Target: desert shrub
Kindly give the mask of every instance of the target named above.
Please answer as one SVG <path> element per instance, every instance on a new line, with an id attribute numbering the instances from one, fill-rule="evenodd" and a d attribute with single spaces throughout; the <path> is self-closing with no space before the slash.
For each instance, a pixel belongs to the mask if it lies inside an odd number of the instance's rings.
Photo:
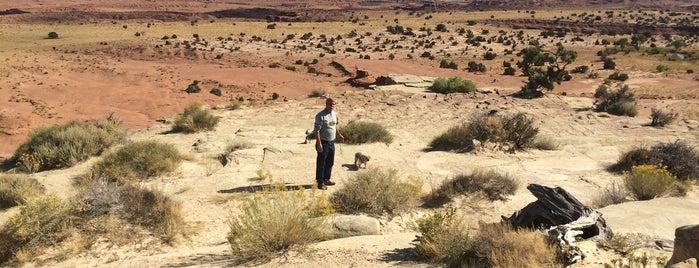
<path id="1" fill-rule="evenodd" d="M 673 122 L 675 118 L 675 114 L 670 113 L 663 111 L 659 109 L 652 108 L 651 111 L 651 121 L 650 125 L 656 127 L 663 127 Z"/>
<path id="2" fill-rule="evenodd" d="M 458 69 L 458 64 L 452 61 L 442 60 L 440 62 L 440 66 L 438 67 L 443 68 L 454 69 Z"/>
<path id="3" fill-rule="evenodd" d="M 665 167 L 653 165 L 642 165 L 638 166 L 633 166 L 630 172 L 624 172 L 624 182 L 626 187 L 633 196 L 638 200 L 648 200 L 668 194 L 671 190 L 677 181 L 677 180 Z"/>
<path id="4" fill-rule="evenodd" d="M 451 93 L 461 93 L 476 92 L 476 85 L 470 80 L 459 77 L 441 78 L 435 78 L 433 84 L 427 89 L 433 92 L 446 94 Z"/>
<path id="5" fill-rule="evenodd" d="M 501 200 L 507 200 L 507 196 L 513 195 L 519 186 L 519 182 L 515 179 L 508 175 L 503 175 L 491 170 L 486 171 L 482 170 L 477 170 L 470 174 L 461 174 L 443 182 L 437 190 L 424 198 L 427 206 L 431 207 L 440 206 L 445 203 L 450 202 L 456 195 L 473 194 L 480 193 L 490 201 Z"/>
<path id="6" fill-rule="evenodd" d="M 208 130 L 213 130 L 219 122 L 219 117 L 212 115 L 210 111 L 204 108 L 202 104 L 195 102 L 185 107 L 184 112 L 176 117 L 172 131 L 175 132 L 194 133 L 199 131 Z"/>
<path id="7" fill-rule="evenodd" d="M 18 205 L 27 204 L 28 199 L 36 197 L 40 195 L 45 191 L 45 187 L 36 180 L 25 175 L 20 175 L 0 174 L 0 210 Z"/>
<path id="8" fill-rule="evenodd" d="M 444 262 L 449 267 L 549 267 L 562 266 L 557 260 L 557 253 L 555 247 L 547 243 L 543 235 L 535 231 L 523 230 L 515 230 L 505 224 L 483 224 L 469 235 L 469 228 L 463 224 L 461 220 L 456 219 L 453 212 L 442 212 L 438 211 L 417 221 L 419 235 L 415 238 L 416 251 L 419 258 L 434 262 Z"/>
<path id="9" fill-rule="evenodd" d="M 628 199 L 629 193 L 624 186 L 616 182 L 613 182 L 605 187 L 593 200 L 592 203 L 596 208 L 602 208 L 611 205 L 623 203 L 629 201 Z"/>
<path id="10" fill-rule="evenodd" d="M 232 99 L 229 103 L 227 107 L 228 109 L 232 110 L 236 110 L 241 108 L 243 104 L 243 99 Z"/>
<path id="11" fill-rule="evenodd" d="M 190 84 L 189 84 L 185 90 L 185 92 L 190 93 L 197 93 L 201 92 L 201 89 L 198 84 L 201 81 L 195 80 Z"/>
<path id="12" fill-rule="evenodd" d="M 399 181 L 396 170 L 370 169 L 366 171 L 358 173 L 355 178 L 348 180 L 344 185 L 331 195 L 330 200 L 334 208 L 341 212 L 354 214 L 355 213 L 366 213 L 372 215 L 381 215 L 386 214 L 393 215 L 399 212 L 407 210 L 417 205 L 421 192 L 422 182 L 416 179 L 405 182 Z"/>
<path id="13" fill-rule="evenodd" d="M 522 113 L 518 113 L 513 115 L 504 117 L 504 127 L 507 134 L 506 140 L 514 144 L 514 149 L 523 149 L 529 147 L 532 142 L 538 133 L 539 129 L 533 126 L 533 120 L 529 118 L 526 114 Z"/>
<path id="14" fill-rule="evenodd" d="M 533 126 L 533 120 L 523 113 L 519 113 L 512 115 L 490 115 L 486 114 L 473 116 L 470 121 L 453 127 L 438 136 L 431 141 L 429 146 L 433 150 L 439 150 L 463 152 L 474 150 L 473 138 L 480 141 L 488 141 L 500 143 L 506 143 L 512 145 L 512 150 L 520 150 L 531 146 L 538 132 L 538 128 Z"/>
<path id="15" fill-rule="evenodd" d="M 66 239 L 69 233 L 68 230 L 71 225 L 71 216 L 75 210 L 74 206 L 63 201 L 54 195 L 31 199 L 25 205 L 21 207 L 19 212 L 7 220 L 7 221 L 0 229 L 0 264 L 6 264 L 20 261 L 17 256 L 22 255 L 24 259 L 30 259 L 34 256 L 41 255 L 45 249 Z"/>
<path id="16" fill-rule="evenodd" d="M 178 235 L 184 234 L 185 223 L 180 204 L 157 190 L 142 189 L 136 186 L 130 185 L 124 185 L 122 195 L 120 199 L 123 208 L 124 218 L 129 222 L 144 227 L 158 235 L 163 242 L 172 243 Z"/>
<path id="17" fill-rule="evenodd" d="M 58 33 L 51 31 L 53 32 L 49 32 L 48 35 L 48 39 L 58 39 L 59 37 Z"/>
<path id="18" fill-rule="evenodd" d="M 628 86 L 626 85 L 615 92 L 609 92 L 606 86 L 598 88 L 595 94 L 595 96 L 599 99 L 595 110 L 599 112 L 605 112 L 616 115 L 621 115 L 633 117 L 637 115 L 637 111 L 636 107 L 634 94 L 630 92 Z"/>
<path id="19" fill-rule="evenodd" d="M 222 96 L 222 93 L 220 89 L 218 88 L 213 88 L 208 92 L 211 94 L 217 96 Z"/>
<path id="20" fill-rule="evenodd" d="M 469 263 L 464 263 L 463 256 L 469 251 L 472 244 L 467 227 L 460 218 L 455 215 L 454 208 L 441 211 L 435 211 L 430 214 L 424 216 L 416 221 L 416 230 L 419 234 L 414 241 L 416 255 L 419 259 L 430 262 L 443 262 L 455 267 L 465 267 Z"/>
<path id="21" fill-rule="evenodd" d="M 254 148 L 254 144 L 246 140 L 238 139 L 234 140 L 228 140 L 226 146 L 225 151 L 226 153 L 230 153 L 234 152 L 238 150 Z"/>
<path id="22" fill-rule="evenodd" d="M 462 124 L 456 125 L 450 128 L 446 131 L 431 140 L 428 146 L 429 146 L 431 150 L 446 151 L 465 152 L 472 151 L 475 147 L 473 141 L 473 137 L 468 123 L 464 123 Z"/>
<path id="23" fill-rule="evenodd" d="M 635 148 L 623 154 L 618 161 L 614 165 L 610 166 L 610 171 L 630 171 L 632 166 L 643 165 L 661 165 L 667 168 L 667 170 L 680 180 L 695 180 L 699 179 L 699 156 L 695 150 L 690 145 L 683 141 L 678 141 L 671 143 L 658 143 L 650 148 L 642 147 Z"/>
<path id="24" fill-rule="evenodd" d="M 606 239 L 600 239 L 598 242 L 598 246 L 606 249 L 610 249 L 619 254 L 623 256 L 626 256 L 633 253 L 636 249 L 642 248 L 647 241 L 652 239 L 648 237 L 639 233 L 634 234 L 613 234 Z"/>
<path id="25" fill-rule="evenodd" d="M 618 72 L 614 72 L 607 78 L 611 80 L 621 81 L 625 81 L 629 78 L 627 74 Z"/>
<path id="26" fill-rule="evenodd" d="M 114 181 L 124 182 L 146 180 L 175 170 L 183 159 L 183 157 L 173 145 L 154 141 L 141 141 L 130 143 L 107 155 L 93 166 L 90 174 L 86 177 L 92 181 L 99 179 L 106 179 L 111 182 Z"/>
<path id="27" fill-rule="evenodd" d="M 313 89 L 309 95 L 309 97 L 324 97 L 328 94 L 326 90 L 322 89 Z"/>
<path id="28" fill-rule="evenodd" d="M 377 123 L 361 121 L 351 121 L 342 128 L 342 133 L 345 138 L 345 141 L 349 144 L 359 144 L 379 142 L 389 145 L 394 139 L 393 135 L 383 126 Z"/>
<path id="29" fill-rule="evenodd" d="M 486 72 L 487 70 L 486 66 L 484 64 L 475 62 L 476 61 L 471 61 L 467 63 L 467 71 L 470 72 Z"/>
<path id="30" fill-rule="evenodd" d="M 576 67 L 572 70 L 571 69 L 571 73 L 585 73 L 589 70 L 589 66 L 585 65 L 581 65 Z"/>
<path id="31" fill-rule="evenodd" d="M 32 130 L 29 134 L 28 140 L 19 146 L 15 152 L 11 160 L 19 169 L 28 172 L 33 172 L 44 170 L 69 167 L 83 161 L 92 156 L 101 154 L 104 150 L 121 141 L 123 137 L 120 133 L 112 130 L 74 121 L 65 124 L 48 127 L 42 127 Z"/>
<path id="32" fill-rule="evenodd" d="M 558 150 L 560 146 L 559 142 L 556 142 L 553 138 L 549 137 L 545 137 L 537 136 L 532 142 L 531 147 L 534 148 L 541 150 Z"/>
<path id="33" fill-rule="evenodd" d="M 669 66 L 660 64 L 656 66 L 656 71 L 659 72 L 664 72 L 669 70 Z"/>
<path id="34" fill-rule="evenodd" d="M 301 247 L 324 238 L 323 233 L 318 228 L 321 224 L 322 218 L 318 217 L 332 213 L 332 207 L 323 194 L 316 198 L 307 196 L 305 190 L 293 191 L 287 191 L 285 187 L 275 187 L 254 195 L 256 196 L 243 203 L 241 207 L 242 211 L 235 215 L 231 214 L 228 218 L 228 225 L 230 229 L 227 238 L 233 252 L 237 259 L 242 262 L 265 261 L 270 259 L 280 252 L 295 247 Z"/>

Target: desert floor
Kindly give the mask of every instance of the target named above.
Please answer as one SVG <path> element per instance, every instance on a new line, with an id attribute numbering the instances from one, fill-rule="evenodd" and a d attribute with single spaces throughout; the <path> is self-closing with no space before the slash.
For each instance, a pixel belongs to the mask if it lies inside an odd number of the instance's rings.
<path id="1" fill-rule="evenodd" d="M 216 59 L 217 54 L 199 50 L 190 53 L 177 48 L 154 48 L 164 43 L 159 37 L 177 32 L 181 37 L 206 32 L 208 41 L 217 39 L 217 24 L 211 23 L 192 29 L 181 26 L 189 23 L 158 23 L 147 37 L 120 46 L 119 41 L 133 37 L 136 31 L 149 31 L 143 22 L 131 22 L 127 32 L 121 23 L 71 24 L 25 24 L 7 20 L 0 24 L 1 43 L 0 90 L 0 160 L 9 158 L 33 128 L 75 120 L 101 120 L 113 113 L 128 131 L 129 140 L 155 140 L 171 143 L 191 157 L 176 173 L 141 184 L 160 190 L 182 203 L 188 222 L 197 229 L 196 234 L 169 247 L 150 240 L 128 247 L 112 247 L 108 242 L 61 261 L 27 263 L 24 267 L 218 267 L 235 265 L 226 240 L 228 229 L 226 219 L 237 212 L 238 205 L 251 192 L 244 190 L 261 183 L 254 180 L 259 169 L 270 171 L 274 180 L 293 185 L 313 185 L 315 152 L 311 144 L 304 144 L 304 132 L 312 127 L 314 115 L 324 107 L 324 99 L 307 97 L 313 90 L 322 90 L 338 101 L 337 109 L 342 124 L 354 119 L 381 123 L 396 137 L 392 144 L 339 145 L 334 173 L 337 184 L 324 193 L 328 195 L 361 172 L 352 168 L 354 153 L 360 151 L 371 156 L 370 168 L 396 169 L 401 179 L 421 178 L 426 192 L 452 176 L 483 169 L 511 174 L 523 185 L 508 201 L 476 202 L 465 197 L 450 204 L 475 225 L 478 221 L 495 222 L 535 200 L 524 187 L 530 183 L 562 187 L 587 205 L 606 187 L 623 176 L 605 171 L 621 154 L 637 146 L 680 140 L 699 145 L 699 78 L 682 72 L 656 73 L 620 55 L 619 68 L 631 77 L 625 82 L 638 94 L 638 117 L 621 117 L 592 111 L 594 91 L 611 72 L 600 70 L 599 79 L 578 75 L 541 99 L 520 99 L 510 96 L 522 86 L 525 77 L 500 75 L 496 71 L 478 74 L 438 68 L 438 62 L 422 58 L 390 60 L 378 52 L 366 60 L 344 54 L 323 57 L 314 67 L 330 76 L 308 74 L 294 61 L 318 59 L 317 52 L 292 51 L 291 57 L 278 47 L 252 42 L 235 43 L 239 48 Z M 430 265 L 416 262 L 410 253 L 416 233 L 409 227 L 416 219 L 432 210 L 419 208 L 394 218 L 381 218 L 382 235 L 337 239 L 314 244 L 306 251 L 292 251 L 261 267 L 426 267 Z M 467 154 L 424 150 L 431 139 L 452 126 L 493 109 L 500 113 L 523 112 L 534 118 L 542 136 L 551 138 L 560 145 L 558 151 L 529 150 L 510 154 L 487 146 Z M 654 240 L 673 240 L 675 227 L 699 223 L 699 191 L 693 190 L 688 196 L 629 202 L 600 209 L 613 232 L 647 237 L 649 245 L 637 251 L 670 258 L 671 252 L 653 249 Z M 367 71 L 370 79 L 396 74 L 430 77 L 462 76 L 473 81 L 482 92 L 471 94 L 433 94 L 420 89 L 376 90 L 353 87 L 345 82 L 361 71 Z M 221 120 L 216 130 L 193 134 L 167 134 L 172 118 L 193 101 L 206 103 Z M 88 170 L 96 158 L 75 167 L 32 174 L 51 192 L 66 198 L 73 193 L 71 178 Z M 620 256 L 597 247 L 594 241 L 582 241 L 587 258 L 572 267 L 601 267 Z M 234 163 L 223 166 L 215 159 L 233 139 L 253 142 L 254 148 L 234 152 Z M 664 128 L 649 127 L 651 107 L 678 113 L 678 120 Z M 247 31 L 246 40 L 258 30 L 243 22 L 225 21 L 224 35 Z M 201 80 L 202 93 L 188 94 L 183 91 L 193 80 Z M 298 36 L 310 28 L 288 28 L 267 33 L 281 38 L 292 29 Z M 345 33 L 355 26 L 345 22 L 328 28 Z M 19 210 L 15 208 L 0 212 L 0 225 Z M 241 109 L 228 109 L 231 99 L 245 98 Z M 43 37 L 52 29 L 62 34 L 62 39 L 48 40 Z M 273 63 L 300 68 L 295 71 L 268 67 Z M 214 86 L 225 93 L 220 97 L 207 93 Z M 696 62 L 678 64 L 699 70 Z M 581 44 L 580 51 L 595 51 Z M 336 66 L 341 65 L 349 74 L 342 73 Z M 267 23 L 257 22 L 261 30 Z M 272 100 L 273 92 L 281 96 Z"/>

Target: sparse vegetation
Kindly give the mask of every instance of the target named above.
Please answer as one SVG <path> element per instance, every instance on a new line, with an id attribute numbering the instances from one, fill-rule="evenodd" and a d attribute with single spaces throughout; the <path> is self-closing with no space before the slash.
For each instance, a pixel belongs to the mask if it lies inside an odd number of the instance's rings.
<path id="1" fill-rule="evenodd" d="M 202 104 L 194 102 L 185 107 L 184 112 L 176 117 L 172 130 L 174 132 L 194 133 L 199 131 L 212 130 L 215 128 L 219 121 L 219 117 L 213 115 L 210 110 L 204 108 Z"/>
<path id="2" fill-rule="evenodd" d="M 378 123 L 362 121 L 351 121 L 340 130 L 345 138 L 345 142 L 349 144 L 361 144 L 379 142 L 389 145 L 393 142 L 394 137 L 385 127 Z"/>
<path id="3" fill-rule="evenodd" d="M 345 182 L 345 184 L 330 196 L 330 201 L 335 209 L 340 212 L 352 214 L 361 213 L 366 213 L 372 215 L 394 215 L 417 206 L 422 190 L 422 181 L 416 178 L 413 178 L 406 182 L 399 180 L 396 170 L 385 170 L 372 168 L 366 171 L 359 172 L 355 177 Z"/>
<path id="4" fill-rule="evenodd" d="M 546 51 L 540 46 L 532 46 L 524 49 L 517 55 L 522 57 L 522 60 L 517 62 L 517 66 L 523 71 L 524 75 L 528 77 L 528 81 L 521 89 L 520 94 L 525 97 L 535 97 L 544 95 L 542 89 L 545 89 L 549 91 L 554 89 L 554 83 L 560 84 L 568 74 L 566 67 L 577 59 L 577 52 L 565 49 L 565 47 L 559 43 L 555 52 L 550 52 Z"/>

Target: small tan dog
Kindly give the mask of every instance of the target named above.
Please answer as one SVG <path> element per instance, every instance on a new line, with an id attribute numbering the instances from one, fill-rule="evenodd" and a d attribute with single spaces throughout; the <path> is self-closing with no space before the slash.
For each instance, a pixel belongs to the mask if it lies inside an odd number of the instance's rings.
<path id="1" fill-rule="evenodd" d="M 356 152 L 358 153 L 355 153 L 355 160 L 354 164 L 357 169 L 359 169 L 362 164 L 366 169 L 367 162 L 370 160 L 370 156 L 364 154 L 360 152 Z"/>

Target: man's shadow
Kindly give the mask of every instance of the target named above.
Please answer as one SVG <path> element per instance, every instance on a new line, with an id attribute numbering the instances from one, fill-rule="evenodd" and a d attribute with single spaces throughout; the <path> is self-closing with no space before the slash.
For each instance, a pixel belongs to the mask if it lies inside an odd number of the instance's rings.
<path id="1" fill-rule="evenodd" d="M 262 191 L 266 191 L 274 189 L 278 189 L 275 187 L 280 187 L 279 185 L 265 184 L 260 185 L 254 185 L 239 187 L 228 189 L 218 190 L 217 193 L 239 193 L 244 192 L 253 193 Z M 282 186 L 286 191 L 292 190 L 307 189 L 313 189 L 315 185 L 311 184 L 305 184 L 303 185 L 286 185 Z"/>

